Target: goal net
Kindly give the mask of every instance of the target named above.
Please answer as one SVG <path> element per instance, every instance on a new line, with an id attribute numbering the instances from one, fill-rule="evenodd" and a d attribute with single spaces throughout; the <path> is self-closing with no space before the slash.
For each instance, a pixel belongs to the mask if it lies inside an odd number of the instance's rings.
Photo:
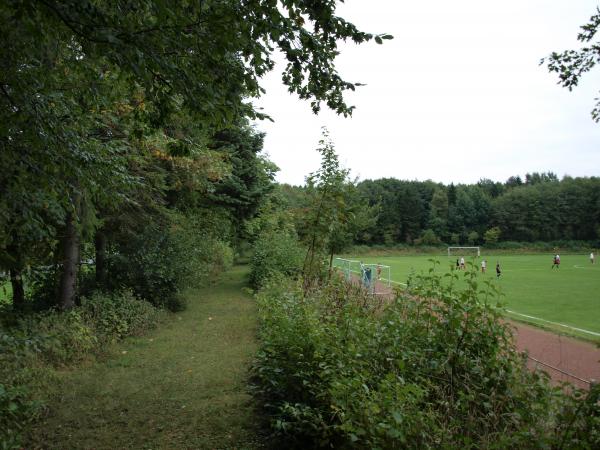
<path id="1" fill-rule="evenodd" d="M 455 247 L 448 247 L 448 257 L 455 256 L 463 256 L 467 255 L 480 257 L 480 247 L 476 246 L 477 247 L 461 247 L 457 246 Z"/>
<path id="2" fill-rule="evenodd" d="M 358 283 L 366 289 L 370 294 L 385 294 L 391 292 L 391 267 L 383 264 L 361 263 L 360 261 L 341 258 L 335 258 L 333 267 L 341 273 L 348 282 L 354 282 Z"/>

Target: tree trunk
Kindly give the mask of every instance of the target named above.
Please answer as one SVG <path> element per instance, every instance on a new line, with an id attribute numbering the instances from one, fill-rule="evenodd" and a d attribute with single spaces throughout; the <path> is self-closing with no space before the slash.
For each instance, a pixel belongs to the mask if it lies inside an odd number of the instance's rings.
<path id="1" fill-rule="evenodd" d="M 77 277 L 79 266 L 79 237 L 77 228 L 75 222 L 75 218 L 73 213 L 68 213 L 64 234 L 61 240 L 62 260 L 62 271 L 59 290 L 59 307 L 64 310 L 72 308 L 75 304 Z"/>
<path id="2" fill-rule="evenodd" d="M 96 231 L 95 238 L 95 255 L 96 253 L 95 270 L 96 270 L 95 275 L 96 282 L 99 286 L 103 286 L 106 281 L 107 270 L 106 263 L 106 253 L 107 243 L 106 234 L 100 229 Z"/>
<path id="3" fill-rule="evenodd" d="M 332 274 L 333 268 L 332 264 L 333 262 L 334 252 L 335 251 L 331 250 L 329 264 L 329 269 L 328 278 L 330 281 Z"/>
<path id="4" fill-rule="evenodd" d="M 24 288 L 23 279 L 23 274 L 22 269 L 12 268 L 10 270 L 10 278 L 12 289 L 12 294 L 13 308 L 20 310 L 24 308 L 25 300 Z"/>

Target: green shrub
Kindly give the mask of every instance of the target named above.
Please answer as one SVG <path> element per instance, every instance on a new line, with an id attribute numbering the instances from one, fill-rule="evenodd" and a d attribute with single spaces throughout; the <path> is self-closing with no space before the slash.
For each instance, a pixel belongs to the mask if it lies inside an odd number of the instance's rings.
<path id="1" fill-rule="evenodd" d="M 433 273 L 412 279 L 410 292 L 401 294 L 389 306 L 383 306 L 365 293 L 336 279 L 322 290 L 305 297 L 297 286 L 280 280 L 267 285 L 258 296 L 261 321 L 261 344 L 253 369 L 254 390 L 272 420 L 273 427 L 289 446 L 303 447 L 414 448 L 550 448 L 565 435 L 566 448 L 594 448 L 598 434 L 590 431 L 598 422 L 598 407 L 593 398 L 586 403 L 588 410 L 574 406 L 583 404 L 550 387 L 546 377 L 527 370 L 523 356 L 514 349 L 509 327 L 500 320 L 496 293 L 491 283 L 480 284 L 476 272 L 468 272 L 466 283 L 458 283 L 458 273 L 440 278 Z"/>
<path id="2" fill-rule="evenodd" d="M 37 417 L 42 406 L 40 402 L 34 400 L 29 385 L 39 383 L 42 375 L 35 367 L 36 357 L 39 352 L 40 336 L 27 337 L 16 331 L 10 332 L 0 326 L 0 449 L 6 449 L 21 448 L 19 444 L 26 426 Z"/>
<path id="3" fill-rule="evenodd" d="M 274 230 L 261 233 L 261 234 L 255 243 L 251 266 L 250 281 L 251 286 L 257 289 L 263 286 L 266 281 L 277 274 L 281 274 L 289 276 L 295 276 L 301 272 L 305 251 L 298 242 L 296 236 L 287 231 L 279 230 Z"/>
<path id="4" fill-rule="evenodd" d="M 97 346 L 98 341 L 91 326 L 83 320 L 81 308 L 75 308 L 66 312 L 59 312 L 52 310 L 24 316 L 19 322 L 19 334 L 23 336 L 34 336 L 38 338 L 37 343 L 38 358 L 51 365 L 62 365 L 79 360 Z"/>
<path id="5" fill-rule="evenodd" d="M 132 335 L 140 335 L 155 327 L 160 317 L 160 311 L 145 301 L 137 298 L 129 290 L 119 293 L 112 293 L 108 294 L 97 292 L 87 298 L 82 299 L 81 312 L 83 319 L 91 328 L 94 334 L 101 344 L 111 343 Z"/>
<path id="6" fill-rule="evenodd" d="M 131 236 L 119 243 L 118 250 L 108 258 L 110 280 L 105 289 L 113 290 L 125 287 L 133 290 L 136 295 L 149 301 L 154 305 L 176 311 L 184 309 L 185 305 L 181 292 L 186 288 L 205 284 L 216 280 L 218 276 L 231 266 L 233 259 L 233 252 L 227 243 L 204 233 L 189 219 L 175 215 L 168 224 L 149 224 L 139 235 Z"/>
<path id="7" fill-rule="evenodd" d="M 36 314 L 5 316 L 0 328 L 0 449 L 21 448 L 19 444 L 26 426 L 37 417 L 43 404 L 42 393 L 52 377 L 51 368 L 66 365 L 83 359 L 91 353 L 101 352 L 111 343 L 130 335 L 137 335 L 147 331 L 156 325 L 164 313 L 147 302 L 136 298 L 128 291 L 106 294 L 97 292 L 81 301 L 81 305 L 67 312 L 51 310 Z"/>
<path id="8" fill-rule="evenodd" d="M 420 238 L 414 240 L 414 245 L 422 245 L 433 246 L 441 244 L 441 240 L 432 229 L 425 229 L 422 233 Z"/>
<path id="9" fill-rule="evenodd" d="M 20 449 L 24 431 L 29 423 L 35 420 L 40 410 L 40 403 L 31 399 L 28 390 L 23 387 L 16 387 L 0 383 L 0 449 Z"/>

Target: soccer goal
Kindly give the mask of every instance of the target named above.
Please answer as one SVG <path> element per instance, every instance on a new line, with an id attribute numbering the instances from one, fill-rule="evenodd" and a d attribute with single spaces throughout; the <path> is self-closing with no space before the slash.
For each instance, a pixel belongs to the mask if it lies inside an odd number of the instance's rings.
<path id="1" fill-rule="evenodd" d="M 360 263 L 359 261 L 341 258 L 335 258 L 333 263 L 333 267 L 343 273 L 346 280 L 351 280 L 353 276 L 360 276 L 361 272 Z"/>
<path id="2" fill-rule="evenodd" d="M 470 247 L 462 247 L 457 246 L 453 247 L 448 247 L 448 257 L 455 256 L 460 256 L 471 255 L 475 256 L 480 257 L 480 247 L 476 246 Z"/>
<path id="3" fill-rule="evenodd" d="M 388 294 L 391 290 L 391 266 L 380 264 L 366 264 L 359 261 L 341 258 L 335 258 L 333 267 L 341 272 L 346 280 L 350 282 L 356 282 L 363 286 L 370 294 Z"/>

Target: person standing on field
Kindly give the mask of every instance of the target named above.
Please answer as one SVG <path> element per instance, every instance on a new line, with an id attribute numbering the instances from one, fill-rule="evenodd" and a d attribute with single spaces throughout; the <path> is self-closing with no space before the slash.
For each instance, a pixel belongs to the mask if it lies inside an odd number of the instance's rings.
<path id="1" fill-rule="evenodd" d="M 381 273 L 382 269 L 380 263 L 378 263 L 376 268 L 377 276 L 377 280 L 381 281 Z"/>
<path id="2" fill-rule="evenodd" d="M 557 254 L 556 254 L 553 259 L 553 263 L 551 267 L 553 270 L 555 266 L 558 269 L 560 265 L 560 256 Z"/>
<path id="3" fill-rule="evenodd" d="M 591 264 L 595 264 L 595 256 L 593 252 L 591 252 L 590 255 L 590 260 Z"/>
<path id="4" fill-rule="evenodd" d="M 482 260 L 481 263 L 481 271 L 482 273 L 486 273 L 487 264 L 486 260 Z"/>
<path id="5" fill-rule="evenodd" d="M 465 264 L 465 262 L 464 257 L 461 257 L 460 260 L 460 268 L 461 270 L 465 270 L 466 269 Z"/>
<path id="6" fill-rule="evenodd" d="M 501 270 L 499 262 L 497 262 L 496 266 L 496 270 L 497 278 L 500 278 L 501 274 Z"/>
<path id="7" fill-rule="evenodd" d="M 362 261 L 360 261 L 361 280 L 361 283 L 364 285 L 366 282 L 366 274 L 365 267 Z"/>

